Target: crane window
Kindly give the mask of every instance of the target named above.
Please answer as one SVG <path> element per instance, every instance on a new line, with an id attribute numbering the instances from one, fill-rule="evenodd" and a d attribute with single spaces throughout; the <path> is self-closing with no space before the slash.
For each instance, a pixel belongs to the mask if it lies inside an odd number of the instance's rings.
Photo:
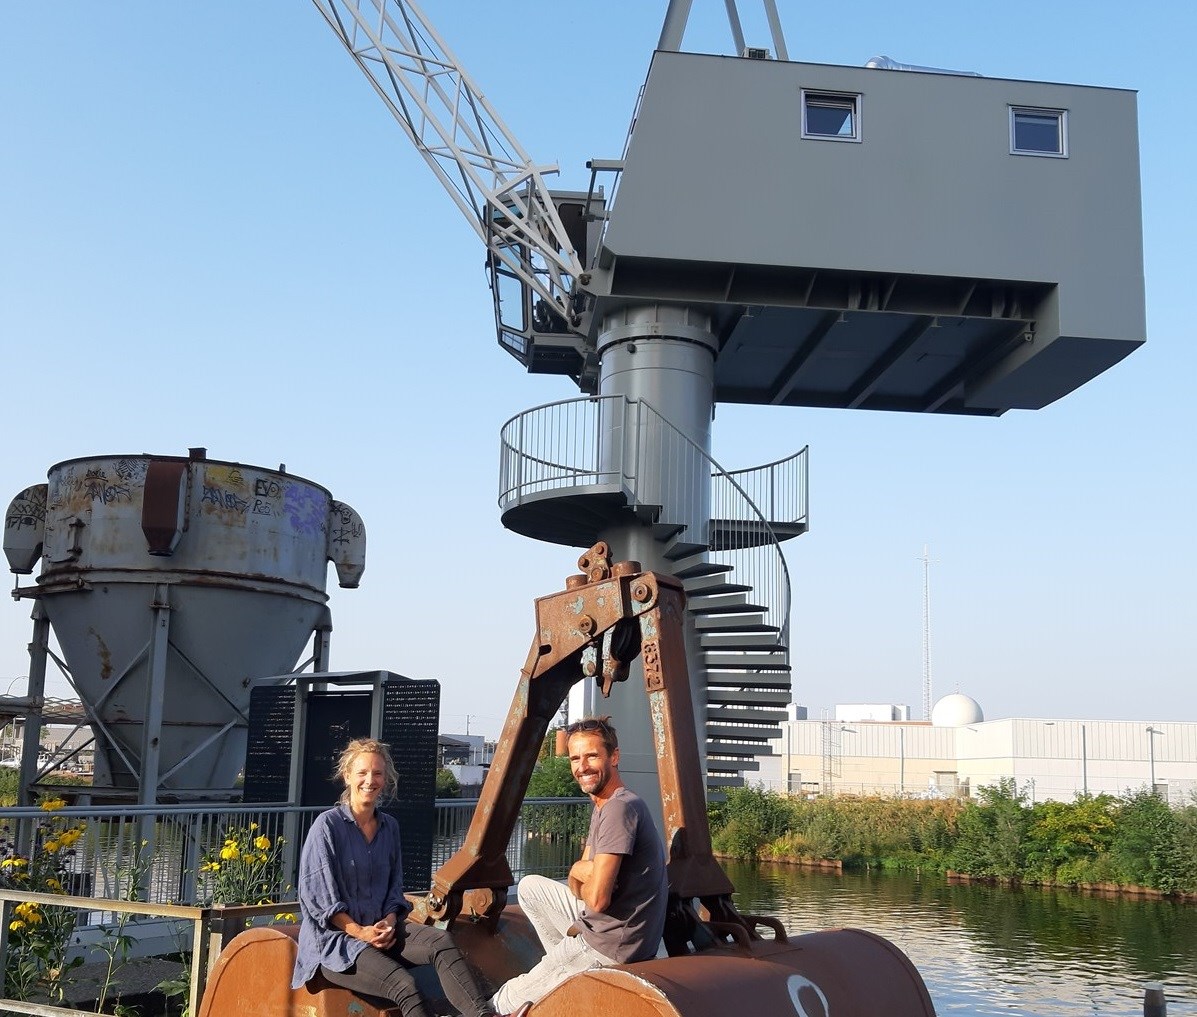
<path id="1" fill-rule="evenodd" d="M 1067 115 L 1065 110 L 1010 106 L 1010 150 L 1012 154 L 1044 156 L 1062 158 L 1067 156 Z"/>
<path id="2" fill-rule="evenodd" d="M 811 91 L 803 90 L 802 95 L 802 137 L 807 138 L 842 141 L 860 141 L 860 95 Z"/>

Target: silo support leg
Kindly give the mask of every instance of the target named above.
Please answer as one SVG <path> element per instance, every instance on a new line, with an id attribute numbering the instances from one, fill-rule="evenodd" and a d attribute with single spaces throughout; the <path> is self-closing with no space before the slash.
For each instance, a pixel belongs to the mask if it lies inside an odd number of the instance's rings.
<path id="1" fill-rule="evenodd" d="M 157 803 L 160 767 L 162 717 L 169 648 L 170 618 L 169 587 L 164 584 L 157 584 L 152 608 L 152 631 L 149 646 L 148 674 L 141 754 L 141 778 L 139 788 L 139 805 L 153 805 Z M 153 814 L 140 816 L 139 823 L 140 860 L 152 857 L 155 848 L 156 828 Z M 139 864 L 137 870 L 139 883 L 148 881 L 147 865 Z M 149 899 L 145 892 L 149 887 L 138 885 L 139 900 Z"/>
<path id="2" fill-rule="evenodd" d="M 25 717 L 18 795 L 18 804 L 23 806 L 34 805 L 29 786 L 37 770 L 37 760 L 40 747 L 47 661 L 49 653 L 50 624 L 48 615 L 39 601 L 32 612 L 34 624 L 32 641 L 29 645 L 30 664 L 27 687 L 27 697 L 35 706 L 29 710 Z"/>

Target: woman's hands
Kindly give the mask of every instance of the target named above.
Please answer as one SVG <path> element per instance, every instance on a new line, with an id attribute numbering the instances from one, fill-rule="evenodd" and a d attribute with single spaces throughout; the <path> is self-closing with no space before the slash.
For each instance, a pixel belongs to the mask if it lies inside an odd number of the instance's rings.
<path id="1" fill-rule="evenodd" d="M 391 914 L 371 925 L 362 925 L 352 921 L 347 914 L 339 913 L 330 921 L 334 926 L 339 928 L 348 935 L 360 940 L 380 950 L 389 950 L 397 943 L 402 943 L 404 935 L 396 914 Z"/>
<path id="2" fill-rule="evenodd" d="M 369 931 L 373 936 L 365 940 L 371 945 L 381 950 L 389 950 L 400 938 L 400 932 L 395 915 L 390 915 L 371 926 L 364 927 L 364 931 Z"/>

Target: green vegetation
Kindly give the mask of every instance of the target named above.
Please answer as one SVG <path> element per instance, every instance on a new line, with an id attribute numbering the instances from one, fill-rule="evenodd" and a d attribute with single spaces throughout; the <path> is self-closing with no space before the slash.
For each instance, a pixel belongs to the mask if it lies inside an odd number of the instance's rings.
<path id="1" fill-rule="evenodd" d="M 19 778 L 19 770 L 11 767 L 0 767 L 0 807 L 8 807 L 15 806 L 17 801 Z M 55 774 L 53 778 L 55 785 L 68 786 L 90 786 L 91 782 L 90 778 L 67 774 Z"/>
<path id="2" fill-rule="evenodd" d="M 19 776 L 19 771 L 9 767 L 0 767 L 0 807 L 15 806 L 17 799 Z"/>
<path id="3" fill-rule="evenodd" d="M 80 958 L 68 965 L 66 958 L 77 915 L 71 909 L 25 901 L 14 906 L 9 922 L 4 984 L 10 998 L 25 1001 L 40 999 L 61 1002 L 70 969 L 82 962 Z M 75 844 L 84 834 L 84 824 L 70 822 L 56 813 L 67 804 L 60 798 L 46 798 L 39 805 L 48 814 L 36 823 L 33 834 L 38 849 L 30 855 L 20 852 L 14 827 L 7 822 L 0 826 L 0 888 L 49 894 L 66 894 L 69 889 L 69 858 L 75 854 Z"/>
<path id="4" fill-rule="evenodd" d="M 1031 804 L 1010 780 L 979 789 L 977 800 L 920 800 L 874 797 L 796 798 L 755 788 L 729 789 L 726 800 L 709 807 L 715 851 L 734 858 L 842 862 L 845 868 L 873 867 L 958 872 L 969 876 L 1047 885 L 1097 884 L 1149 888 L 1165 893 L 1197 893 L 1197 802 L 1176 809 L 1144 788 L 1117 796 L 1082 796 L 1072 803 L 1050 801 Z"/>
<path id="5" fill-rule="evenodd" d="M 568 756 L 543 756 L 535 767 L 531 775 L 525 797 L 530 798 L 572 798 L 581 797 L 582 793 L 573 777 Z"/>
<path id="6" fill-rule="evenodd" d="M 445 767 L 439 767 L 435 775 L 435 795 L 436 799 L 449 798 L 458 798 L 462 795 L 459 781 L 452 771 Z"/>
<path id="7" fill-rule="evenodd" d="M 531 832 L 551 838 L 571 838 L 580 842 L 585 835 L 589 822 L 590 809 L 565 809 L 553 806 L 524 805 L 523 815 L 527 829 Z M 531 774 L 525 798 L 582 798 L 582 793 L 572 775 L 568 757 L 543 754 Z"/>

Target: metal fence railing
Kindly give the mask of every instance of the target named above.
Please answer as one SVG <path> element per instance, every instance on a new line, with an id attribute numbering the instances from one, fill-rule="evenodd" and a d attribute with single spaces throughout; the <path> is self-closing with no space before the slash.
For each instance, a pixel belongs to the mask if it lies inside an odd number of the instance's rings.
<path id="1" fill-rule="evenodd" d="M 67 806 L 50 811 L 37 807 L 0 809 L 0 888 L 14 885 L 11 877 L 21 870 L 53 873 L 65 891 L 84 896 L 127 900 L 135 893 L 143 902 L 195 906 L 211 903 L 215 887 L 208 862 L 219 859 L 230 839 L 242 846 L 259 842 L 268 845 L 273 898 L 282 900 L 295 882 L 299 848 L 309 824 L 322 807 L 259 805 L 193 805 L 129 807 Z M 589 813 L 589 799 L 526 799 L 506 853 L 515 879 L 532 872 L 562 879 L 579 855 Z M 463 844 L 477 800 L 444 799 L 436 801 L 432 867 L 443 864 Z M 143 849 L 147 831 L 154 840 L 151 853 Z M 18 869 L 11 861 L 17 858 L 24 860 Z"/>
<path id="2" fill-rule="evenodd" d="M 7 969 L 9 924 L 20 905 L 77 910 L 70 924 L 70 955 L 81 960 L 93 959 L 116 926 L 129 941 L 123 952 L 125 958 L 195 951 L 190 983 L 191 1013 L 195 1015 L 209 961 L 219 952 L 222 934 L 245 925 L 220 920 L 222 915 L 271 921 L 281 912 L 293 912 L 298 850 L 305 832 L 322 807 L 299 808 L 288 805 L 188 805 L 145 807 L 61 807 L 0 808 L 0 976 Z M 562 879 L 580 853 L 590 814 L 589 798 L 525 800 L 508 845 L 507 858 L 515 880 L 531 872 Z M 233 846 L 267 857 L 251 901 L 216 901 L 218 887 L 211 865 Z M 436 801 L 432 862 L 438 868 L 463 844 L 478 801 L 445 799 Z M 0 988 L 0 1012 L 72 1017 L 85 1011 L 13 1000 Z"/>

